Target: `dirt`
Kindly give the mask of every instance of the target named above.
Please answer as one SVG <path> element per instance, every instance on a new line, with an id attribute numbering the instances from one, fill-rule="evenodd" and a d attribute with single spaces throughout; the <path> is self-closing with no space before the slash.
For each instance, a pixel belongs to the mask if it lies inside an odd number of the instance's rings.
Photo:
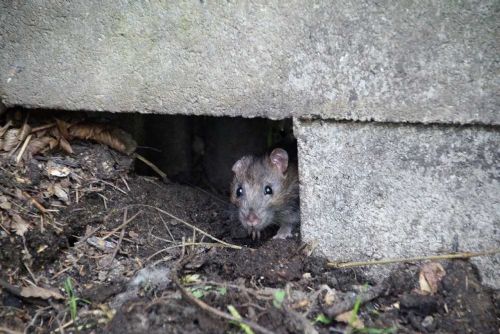
<path id="1" fill-rule="evenodd" d="M 446 273 L 434 294 L 424 294 L 419 287 L 419 273 L 423 264 L 402 264 L 384 284 L 382 292 L 376 298 L 361 305 L 358 315 L 365 329 L 353 330 L 354 324 L 327 318 L 328 310 L 343 297 L 357 295 L 374 286 L 358 269 L 331 270 L 325 266 L 326 259 L 311 255 L 310 247 L 301 243 L 298 236 L 287 240 L 272 240 L 273 229 L 266 231 L 261 241 L 252 241 L 243 231 L 226 199 L 193 186 L 162 182 L 156 178 L 135 175 L 132 170 L 132 159 L 103 145 L 86 142 L 71 143 L 74 153 L 68 156 L 55 151 L 32 157 L 20 167 L 4 156 L 0 162 L 0 186 L 11 205 L 10 209 L 1 209 L 0 262 L 2 285 L 0 292 L 0 332 L 13 333 L 21 332 L 34 333 L 62 332 L 67 333 L 233 333 L 245 331 L 239 323 L 226 320 L 212 309 L 229 314 L 229 306 L 233 306 L 243 318 L 253 322 L 274 333 L 341 333 L 346 332 L 385 333 L 498 333 L 500 328 L 499 293 L 483 287 L 473 266 L 468 261 L 441 261 Z M 57 290 L 65 298 L 24 297 L 10 288 L 31 285 Z M 71 318 L 68 292 L 62 289 L 70 278 L 77 301 L 77 318 Z M 68 167 L 72 173 L 63 177 L 47 176 L 48 162 Z M 70 193 L 66 203 L 49 191 L 57 183 Z M 13 221 L 14 214 L 19 214 L 28 225 L 28 230 L 19 233 Z M 16 189 L 21 189 L 49 211 L 43 214 Z M 204 303 L 202 307 L 185 296 L 185 292 Z"/>

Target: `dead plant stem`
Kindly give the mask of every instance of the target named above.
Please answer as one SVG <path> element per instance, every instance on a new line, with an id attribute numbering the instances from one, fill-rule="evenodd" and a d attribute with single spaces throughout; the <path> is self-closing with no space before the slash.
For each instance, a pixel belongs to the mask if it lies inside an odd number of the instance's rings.
<path id="1" fill-rule="evenodd" d="M 348 262 L 339 262 L 331 261 L 327 263 L 327 266 L 331 268 L 340 269 L 350 268 L 363 266 L 378 265 L 382 265 L 396 263 L 419 262 L 417 261 L 434 260 L 461 259 L 483 256 L 492 255 L 500 253 L 500 248 L 482 252 L 467 252 L 447 254 L 427 256 L 414 257 L 406 258 L 386 259 L 370 261 Z"/>
<path id="2" fill-rule="evenodd" d="M 124 219 L 123 223 L 121 225 L 114 229 L 103 237 L 102 236 L 102 240 L 104 240 L 108 238 L 112 235 L 114 234 L 125 227 L 139 215 L 143 211 L 139 211 L 133 215 L 130 219 Z M 127 212 L 127 209 L 126 210 Z"/>
<path id="3" fill-rule="evenodd" d="M 134 155 L 137 159 L 141 161 L 148 166 L 160 176 L 162 180 L 167 181 L 168 181 L 167 174 L 162 171 L 155 165 L 147 159 L 141 155 L 137 153 L 134 154 Z"/>
<path id="4" fill-rule="evenodd" d="M 128 207 L 135 206 L 137 206 L 144 207 L 156 210 L 159 212 L 164 214 L 191 228 L 213 240 L 229 248 L 236 249 L 240 250 L 243 247 L 232 244 L 226 242 L 222 240 L 215 237 L 199 228 L 174 215 L 166 211 L 154 206 L 146 204 L 132 204 Z"/>

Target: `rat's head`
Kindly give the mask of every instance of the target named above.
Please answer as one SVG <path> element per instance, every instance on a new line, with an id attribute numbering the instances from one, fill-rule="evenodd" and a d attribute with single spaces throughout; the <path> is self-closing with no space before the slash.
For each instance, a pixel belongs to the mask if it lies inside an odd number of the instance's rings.
<path id="1" fill-rule="evenodd" d="M 259 231 L 273 222 L 275 212 L 283 205 L 285 200 L 283 193 L 288 165 L 288 155 L 285 150 L 278 148 L 272 151 L 270 155 L 263 158 L 256 158 L 252 156 L 246 156 L 237 161 L 233 166 L 234 177 L 231 186 L 231 202 L 239 208 L 239 219 L 248 232 Z"/>

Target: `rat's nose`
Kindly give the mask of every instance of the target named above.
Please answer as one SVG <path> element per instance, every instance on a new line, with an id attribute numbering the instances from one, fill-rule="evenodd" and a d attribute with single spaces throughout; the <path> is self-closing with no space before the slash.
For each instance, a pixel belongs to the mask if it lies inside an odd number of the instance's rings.
<path id="1" fill-rule="evenodd" d="M 248 225 L 253 226 L 255 226 L 259 224 L 260 223 L 260 219 L 257 216 L 252 210 L 247 216 L 246 220 L 247 220 Z"/>

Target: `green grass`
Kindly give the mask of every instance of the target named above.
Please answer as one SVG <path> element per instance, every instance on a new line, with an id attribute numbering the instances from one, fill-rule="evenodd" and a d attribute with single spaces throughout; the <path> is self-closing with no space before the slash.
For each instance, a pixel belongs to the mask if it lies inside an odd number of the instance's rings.
<path id="1" fill-rule="evenodd" d="M 78 305 L 79 301 L 90 304 L 90 302 L 84 299 L 83 299 L 76 297 L 71 277 L 69 277 L 65 280 L 64 285 L 64 289 L 66 293 L 67 297 L 67 301 L 66 302 L 68 305 L 71 317 L 71 318 L 75 323 L 77 317 Z"/>
<path id="2" fill-rule="evenodd" d="M 254 333 L 250 326 L 241 322 L 238 321 L 233 323 L 235 323 L 235 325 L 239 326 L 242 331 L 246 334 L 254 334 Z M 242 318 L 238 311 L 236 309 L 233 305 L 228 305 L 227 308 L 232 316 L 238 320 L 241 320 Z"/>

